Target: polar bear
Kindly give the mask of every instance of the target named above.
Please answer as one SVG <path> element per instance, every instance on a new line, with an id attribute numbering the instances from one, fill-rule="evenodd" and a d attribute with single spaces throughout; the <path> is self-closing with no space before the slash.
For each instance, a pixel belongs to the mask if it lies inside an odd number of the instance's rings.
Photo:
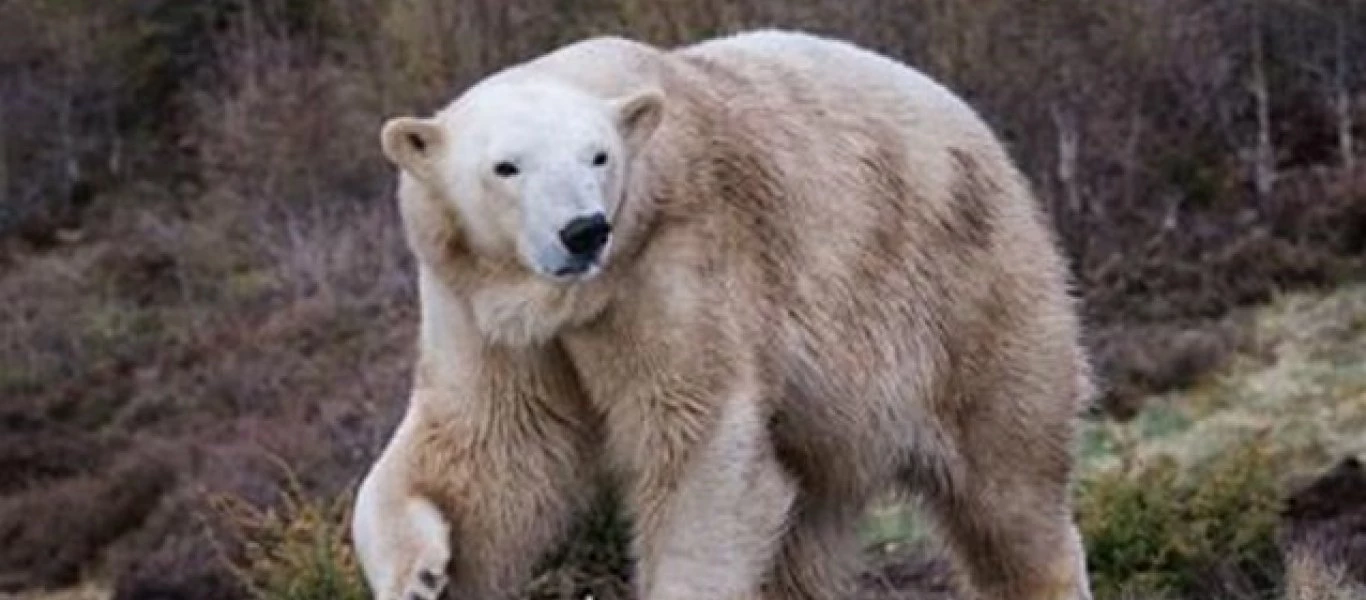
<path id="1" fill-rule="evenodd" d="M 988 127 L 955 95 L 908 66 L 844 41 L 798 32 L 760 29 L 669 49 L 614 36 L 583 40 L 488 76 L 430 118 L 394 117 L 380 131 L 384 154 L 399 170 L 398 195 L 407 240 L 416 258 L 420 308 L 419 351 L 408 410 L 358 490 L 352 532 L 359 560 L 377 598 L 505 598 L 515 594 L 601 485 L 620 491 L 633 525 L 634 587 L 645 600 L 846 599 L 857 559 L 855 522 L 871 499 L 891 489 L 918 495 L 942 531 L 971 597 L 1022 600 L 1090 598 L 1084 555 L 1069 503 L 1076 419 L 1093 390 L 1061 252 L 1028 186 Z"/>

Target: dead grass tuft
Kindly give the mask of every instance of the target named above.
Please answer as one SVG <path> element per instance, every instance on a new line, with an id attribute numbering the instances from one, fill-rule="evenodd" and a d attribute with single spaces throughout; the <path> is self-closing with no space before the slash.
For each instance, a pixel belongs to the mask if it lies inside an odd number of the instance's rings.
<path id="1" fill-rule="evenodd" d="M 1294 492 L 1285 511 L 1285 528 L 1281 533 L 1280 542 L 1288 558 L 1287 581 L 1292 599 L 1345 598 L 1355 592 L 1357 598 L 1366 597 L 1366 470 L 1355 456 L 1342 459 L 1335 467 Z"/>

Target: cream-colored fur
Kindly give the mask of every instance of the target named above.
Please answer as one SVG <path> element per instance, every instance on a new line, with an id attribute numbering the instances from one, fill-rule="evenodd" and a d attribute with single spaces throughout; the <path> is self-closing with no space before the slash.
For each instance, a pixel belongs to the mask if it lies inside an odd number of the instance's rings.
<path id="1" fill-rule="evenodd" d="M 422 321 L 419 362 L 407 415 L 361 487 L 354 536 L 366 575 L 379 598 L 430 598 L 446 587 L 454 598 L 500 598 L 514 594 L 600 485 L 620 486 L 634 523 L 635 585 L 645 600 L 846 598 L 856 552 L 855 521 L 871 498 L 891 488 L 922 495 L 958 557 L 964 583 L 979 599 L 1089 599 L 1082 550 L 1068 502 L 1075 417 L 1092 392 L 1062 260 L 1029 189 L 991 132 L 963 102 L 908 67 L 846 43 L 795 33 L 762 30 L 668 51 L 617 38 L 586 40 L 488 77 L 431 119 L 394 119 L 382 132 L 386 154 L 401 168 L 399 196 L 409 242 L 418 260 Z M 562 257 L 547 233 L 585 205 L 611 215 L 611 238 L 595 270 L 567 279 L 546 274 Z M 612 153 L 607 167 L 584 166 L 594 147 Z M 516 176 L 492 175 L 499 161 L 517 161 Z"/>

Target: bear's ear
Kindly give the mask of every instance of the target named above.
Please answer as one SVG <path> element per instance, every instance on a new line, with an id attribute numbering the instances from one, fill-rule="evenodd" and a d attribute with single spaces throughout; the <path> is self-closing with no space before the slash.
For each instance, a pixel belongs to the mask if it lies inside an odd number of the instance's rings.
<path id="1" fill-rule="evenodd" d="M 398 117 L 390 120 L 383 125 L 380 136 L 382 149 L 386 157 L 397 166 L 419 176 L 427 176 L 430 172 L 430 161 L 444 142 L 444 136 L 441 128 L 434 120 L 405 117 Z"/>
<path id="2" fill-rule="evenodd" d="M 630 150 L 634 151 L 639 149 L 655 130 L 662 120 L 664 109 L 664 95 L 656 89 L 646 89 L 616 100 L 612 102 L 616 115 L 618 126 Z"/>

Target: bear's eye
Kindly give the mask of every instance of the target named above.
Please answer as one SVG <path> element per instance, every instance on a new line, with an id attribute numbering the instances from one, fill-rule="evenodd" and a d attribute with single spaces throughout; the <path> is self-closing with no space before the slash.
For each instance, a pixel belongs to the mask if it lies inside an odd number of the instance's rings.
<path id="1" fill-rule="evenodd" d="M 518 168 L 514 163 L 503 161 L 495 164 L 493 169 L 495 174 L 500 177 L 505 178 L 511 177 L 516 175 L 520 172 Z"/>
<path id="2" fill-rule="evenodd" d="M 593 156 L 592 163 L 595 166 L 603 166 L 607 164 L 608 158 L 607 153 L 603 151 L 599 151 Z"/>

